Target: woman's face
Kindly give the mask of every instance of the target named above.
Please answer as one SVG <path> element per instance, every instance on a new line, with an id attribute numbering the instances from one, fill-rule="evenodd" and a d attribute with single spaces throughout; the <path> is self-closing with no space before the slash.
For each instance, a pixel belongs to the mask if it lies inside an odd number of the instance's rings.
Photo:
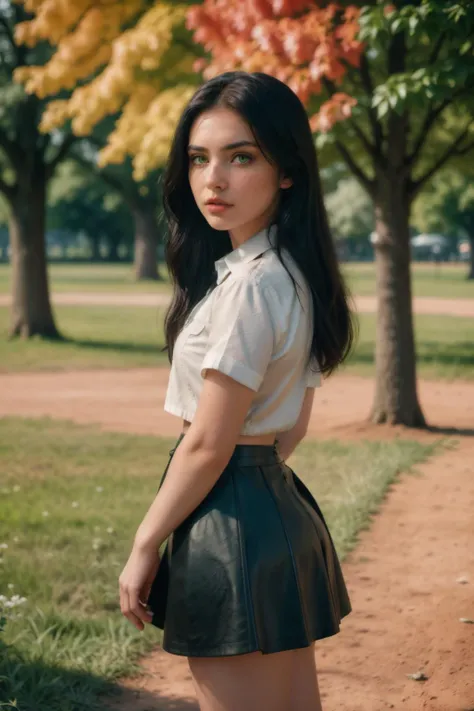
<path id="1" fill-rule="evenodd" d="M 247 123 L 234 111 L 224 108 L 215 108 L 202 113 L 194 122 L 191 128 L 188 145 L 190 186 L 197 205 L 211 227 L 217 230 L 228 230 L 234 248 L 270 224 L 278 204 L 280 188 L 289 187 L 292 182 L 281 177 L 277 166 L 269 163 L 258 147 Z M 220 205 L 212 204 L 212 200 L 222 201 Z"/>

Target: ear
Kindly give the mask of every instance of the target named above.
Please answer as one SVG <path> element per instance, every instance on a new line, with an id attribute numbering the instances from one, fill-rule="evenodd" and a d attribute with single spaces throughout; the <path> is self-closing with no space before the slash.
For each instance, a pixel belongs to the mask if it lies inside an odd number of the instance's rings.
<path id="1" fill-rule="evenodd" d="M 293 180 L 292 182 L 291 178 L 283 178 L 280 182 L 280 188 L 285 189 L 286 189 L 292 186 L 293 184 Z"/>

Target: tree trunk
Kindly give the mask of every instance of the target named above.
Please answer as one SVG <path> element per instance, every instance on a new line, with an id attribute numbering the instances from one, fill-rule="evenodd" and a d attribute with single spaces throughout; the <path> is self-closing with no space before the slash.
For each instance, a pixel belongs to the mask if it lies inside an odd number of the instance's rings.
<path id="1" fill-rule="evenodd" d="M 9 223 L 12 267 L 12 303 L 10 337 L 19 336 L 26 338 L 36 335 L 53 339 L 61 338 L 54 321 L 49 295 L 45 239 L 45 204 L 46 182 L 43 176 L 37 174 L 34 179 L 21 182 L 14 197 L 10 202 L 11 214 Z"/>
<path id="2" fill-rule="evenodd" d="M 467 278 L 469 280 L 474 280 L 474 232 L 470 232 L 469 236 L 470 252 L 470 266 Z"/>
<path id="3" fill-rule="evenodd" d="M 159 239 L 159 233 L 153 209 L 147 204 L 141 203 L 133 206 L 132 210 L 135 223 L 135 276 L 137 280 L 151 279 L 156 281 L 161 279 L 157 269 L 157 247 Z"/>
<path id="4" fill-rule="evenodd" d="M 119 252 L 119 243 L 115 240 L 108 240 L 108 253 L 107 258 L 109 262 L 115 263 L 120 261 Z"/>
<path id="5" fill-rule="evenodd" d="M 375 247 L 377 292 L 378 302 L 375 357 L 376 371 L 376 388 L 371 420 L 376 423 L 402 424 L 413 427 L 424 427 L 425 421 L 418 400 L 416 382 L 416 362 L 412 310 L 409 228 L 410 201 L 405 180 L 389 170 L 377 174 L 375 200 L 375 229 L 377 236 Z"/>

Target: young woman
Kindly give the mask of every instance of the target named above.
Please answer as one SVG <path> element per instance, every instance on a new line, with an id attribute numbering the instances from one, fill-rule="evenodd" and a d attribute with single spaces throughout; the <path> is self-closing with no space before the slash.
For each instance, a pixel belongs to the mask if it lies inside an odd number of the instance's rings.
<path id="1" fill-rule="evenodd" d="M 351 317 L 326 219 L 314 145 L 306 113 L 297 96 L 283 83 L 264 73 L 229 72 L 208 81 L 195 93 L 177 125 L 164 182 L 164 205 L 169 225 L 167 263 L 174 282 L 174 296 L 165 320 L 167 345 L 172 365 L 164 410 L 183 419 L 183 430 L 170 456 L 158 493 L 136 533 L 132 553 L 120 577 L 121 611 L 140 631 L 147 621 L 164 630 L 163 649 L 187 657 L 201 711 L 320 711 L 314 641 L 335 634 L 351 608 L 334 545 L 320 509 L 305 485 L 285 462 L 306 433 L 315 391 L 322 373 L 329 375 L 348 354 L 353 336 Z M 160 562 L 159 547 L 168 541 Z"/>

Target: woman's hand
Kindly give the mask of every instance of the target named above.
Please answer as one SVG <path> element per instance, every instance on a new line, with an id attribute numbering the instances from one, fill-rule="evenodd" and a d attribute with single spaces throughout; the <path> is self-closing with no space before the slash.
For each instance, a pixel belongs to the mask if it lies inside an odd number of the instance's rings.
<path id="1" fill-rule="evenodd" d="M 159 550 L 151 546 L 142 546 L 135 544 L 128 560 L 119 578 L 120 598 L 121 613 L 141 632 L 144 628 L 144 623 L 151 623 L 152 613 L 147 610 L 146 603 L 150 592 L 151 586 L 160 565 Z"/>

